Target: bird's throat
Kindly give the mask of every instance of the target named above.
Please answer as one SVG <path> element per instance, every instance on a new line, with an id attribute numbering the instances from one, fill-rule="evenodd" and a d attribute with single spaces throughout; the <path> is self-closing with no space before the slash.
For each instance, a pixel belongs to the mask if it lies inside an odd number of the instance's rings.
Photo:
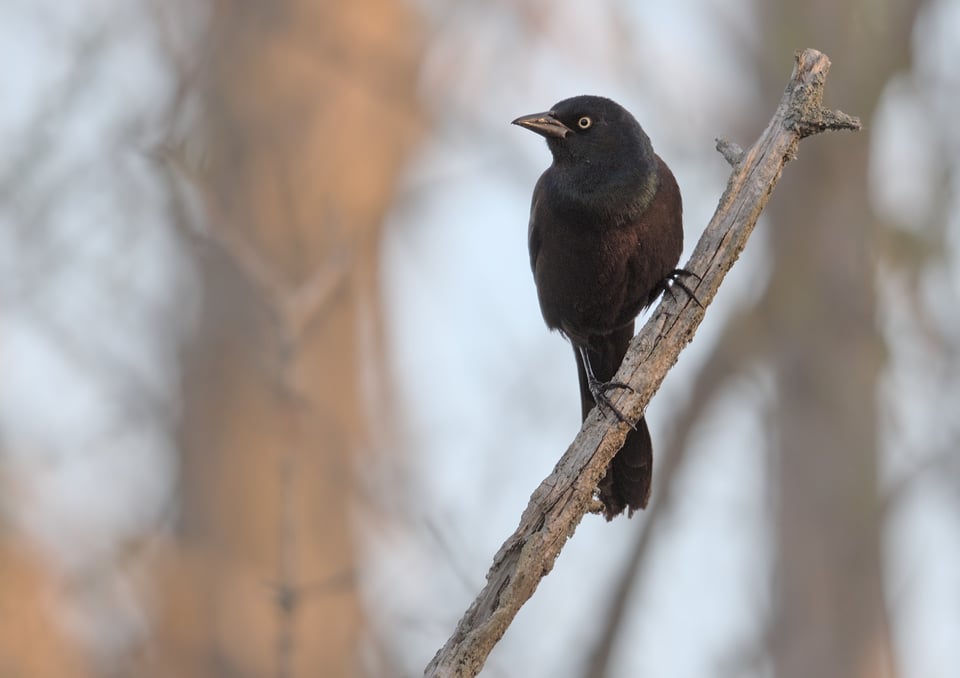
<path id="1" fill-rule="evenodd" d="M 559 204 L 566 203 L 571 210 L 582 212 L 590 223 L 622 225 L 640 216 L 653 202 L 660 184 L 658 173 L 655 168 L 643 167 L 625 168 L 621 166 L 614 169 L 595 165 L 582 165 L 575 167 L 553 167 L 552 200 Z"/>

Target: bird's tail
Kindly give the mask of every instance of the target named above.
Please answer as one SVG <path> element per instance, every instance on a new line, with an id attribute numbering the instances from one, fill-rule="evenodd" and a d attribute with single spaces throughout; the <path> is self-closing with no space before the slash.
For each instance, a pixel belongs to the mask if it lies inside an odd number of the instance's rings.
<path id="1" fill-rule="evenodd" d="M 652 442 L 645 418 L 637 420 L 635 430 L 629 431 L 622 448 L 618 451 L 598 486 L 600 500 L 604 505 L 604 516 L 609 520 L 627 509 L 630 516 L 635 511 L 646 507 L 650 495 L 652 475 Z M 619 368 L 633 334 L 633 323 L 611 334 L 600 337 L 594 337 L 588 350 L 591 364 L 597 379 L 603 382 L 611 380 Z M 581 396 L 582 416 L 584 420 L 596 404 L 589 388 L 585 369 L 579 351 L 575 348 Z"/>

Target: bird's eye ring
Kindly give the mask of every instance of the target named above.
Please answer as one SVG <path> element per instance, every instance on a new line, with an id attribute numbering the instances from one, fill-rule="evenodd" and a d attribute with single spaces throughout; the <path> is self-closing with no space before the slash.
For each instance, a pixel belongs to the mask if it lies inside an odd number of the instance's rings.
<path id="1" fill-rule="evenodd" d="M 577 123 L 579 128 L 584 130 L 589 128 L 592 124 L 591 118 L 587 116 L 583 116 L 579 118 Z"/>

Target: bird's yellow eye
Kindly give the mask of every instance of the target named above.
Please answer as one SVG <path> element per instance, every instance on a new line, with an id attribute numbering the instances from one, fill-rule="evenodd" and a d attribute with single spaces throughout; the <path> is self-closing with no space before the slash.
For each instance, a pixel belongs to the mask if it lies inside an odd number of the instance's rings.
<path id="1" fill-rule="evenodd" d="M 580 129 L 588 129 L 592 124 L 591 117 L 583 116 L 579 118 L 578 123 L 577 123 Z"/>

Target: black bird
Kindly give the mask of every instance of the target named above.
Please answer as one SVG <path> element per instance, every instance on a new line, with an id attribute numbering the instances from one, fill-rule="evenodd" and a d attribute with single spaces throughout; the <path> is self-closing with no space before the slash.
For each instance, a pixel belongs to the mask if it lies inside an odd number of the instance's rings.
<path id="1" fill-rule="evenodd" d="M 682 202 L 677 182 L 665 162 L 654 152 L 647 134 L 629 112 L 610 99 L 596 96 L 578 96 L 558 102 L 550 111 L 519 117 L 513 123 L 544 136 L 554 161 L 540 177 L 533 192 L 528 234 L 530 258 L 542 314 L 548 327 L 560 331 L 575 347 L 584 420 L 596 402 L 622 418 L 605 393 L 611 389 L 627 385 L 610 381 L 620 366 L 634 332 L 634 319 L 642 309 L 650 305 L 682 271 L 676 268 L 682 249 Z M 617 453 L 598 488 L 608 521 L 627 508 L 630 514 L 646 506 L 650 492 L 652 469 L 652 441 L 643 417 L 627 435 L 623 448 Z"/>

